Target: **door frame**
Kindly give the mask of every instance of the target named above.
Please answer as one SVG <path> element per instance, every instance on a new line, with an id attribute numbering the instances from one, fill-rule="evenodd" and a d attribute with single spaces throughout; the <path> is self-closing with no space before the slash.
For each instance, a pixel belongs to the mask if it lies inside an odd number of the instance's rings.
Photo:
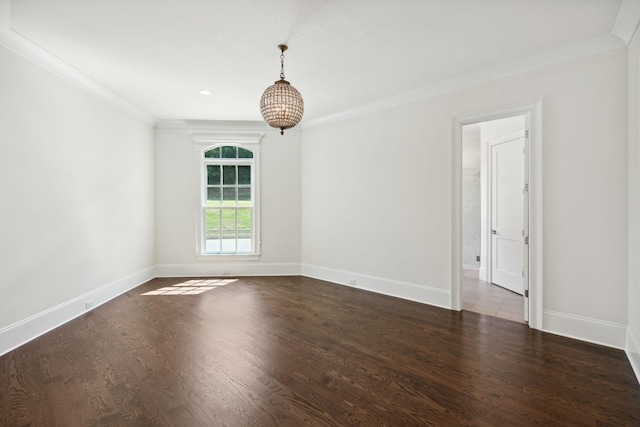
<path id="1" fill-rule="evenodd" d="M 452 250 L 450 307 L 459 312 L 462 308 L 462 126 L 526 114 L 529 120 L 529 136 L 525 140 L 526 161 L 525 170 L 528 175 L 529 193 L 527 210 L 528 214 L 528 235 L 529 239 L 528 256 L 528 269 L 525 273 L 529 286 L 529 326 L 534 329 L 543 330 L 543 301 L 542 204 L 542 100 L 534 101 L 464 114 L 455 115 L 451 118 L 452 138 L 451 148 L 452 168 L 451 245 Z"/>

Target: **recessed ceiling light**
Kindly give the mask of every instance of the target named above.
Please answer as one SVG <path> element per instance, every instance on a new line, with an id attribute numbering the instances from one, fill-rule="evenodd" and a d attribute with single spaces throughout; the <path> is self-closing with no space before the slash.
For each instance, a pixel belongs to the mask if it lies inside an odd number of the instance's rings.
<path id="1" fill-rule="evenodd" d="M 212 95 L 212 92 L 206 89 L 203 89 L 199 91 L 200 94 L 210 96 L 208 95 Z"/>

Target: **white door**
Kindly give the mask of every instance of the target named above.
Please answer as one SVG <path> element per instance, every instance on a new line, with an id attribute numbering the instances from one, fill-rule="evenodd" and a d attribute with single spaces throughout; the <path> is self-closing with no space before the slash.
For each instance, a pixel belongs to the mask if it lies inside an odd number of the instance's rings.
<path id="1" fill-rule="evenodd" d="M 491 146 L 491 281 L 495 284 L 522 295 L 523 291 L 524 259 L 524 206 L 525 202 L 524 189 L 524 136 Z"/>

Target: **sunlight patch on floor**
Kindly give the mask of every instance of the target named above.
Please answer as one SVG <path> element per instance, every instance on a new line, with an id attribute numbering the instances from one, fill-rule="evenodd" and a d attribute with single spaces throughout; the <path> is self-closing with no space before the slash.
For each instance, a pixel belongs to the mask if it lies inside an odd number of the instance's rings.
<path id="1" fill-rule="evenodd" d="M 197 295 L 216 288 L 222 286 L 232 283 L 239 279 L 193 279 L 195 280 L 190 280 L 177 284 L 141 294 L 142 295 Z"/>

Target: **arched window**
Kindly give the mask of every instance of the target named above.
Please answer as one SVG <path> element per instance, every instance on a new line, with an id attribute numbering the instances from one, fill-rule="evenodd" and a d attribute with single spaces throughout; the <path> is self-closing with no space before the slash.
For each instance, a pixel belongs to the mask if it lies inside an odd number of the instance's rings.
<path id="1" fill-rule="evenodd" d="M 257 156 L 254 151 L 239 145 L 221 145 L 210 146 L 202 152 L 202 165 L 200 233 L 200 252 L 204 255 L 256 255 L 259 251 L 257 188 Z"/>

